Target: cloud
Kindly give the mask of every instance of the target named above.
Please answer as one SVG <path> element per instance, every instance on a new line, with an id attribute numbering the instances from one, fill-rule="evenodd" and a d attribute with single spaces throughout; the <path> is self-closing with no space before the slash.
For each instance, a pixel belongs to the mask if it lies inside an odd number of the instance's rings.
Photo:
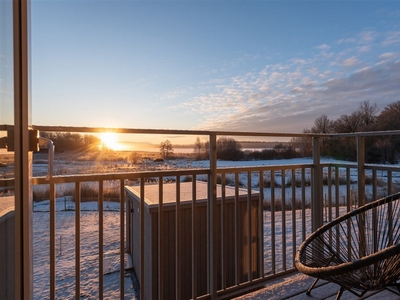
<path id="1" fill-rule="evenodd" d="M 358 43 L 369 43 L 373 41 L 374 41 L 377 36 L 377 33 L 374 31 L 362 31 L 358 36 Z"/>
<path id="2" fill-rule="evenodd" d="M 400 43 L 400 31 L 390 31 L 386 36 L 383 42 L 382 43 L 383 46 L 399 45 Z"/>
<path id="3" fill-rule="evenodd" d="M 369 45 L 363 45 L 365 46 L 361 46 L 357 48 L 357 52 L 361 53 L 365 52 L 369 52 L 371 50 L 371 46 Z"/>
<path id="4" fill-rule="evenodd" d="M 200 116 L 201 123 L 195 128 L 199 129 L 272 132 L 301 132 L 305 128 L 310 128 L 317 117 L 326 114 L 331 119 L 335 119 L 344 114 L 349 114 L 356 110 L 361 102 L 367 100 L 378 103 L 378 109 L 383 109 L 388 104 L 399 100 L 400 88 L 400 61 L 400 52 L 391 51 L 383 45 L 383 41 L 393 41 L 397 40 L 397 34 L 393 31 L 389 34 L 382 34 L 370 30 L 339 41 L 331 46 L 324 44 L 314 47 L 321 51 L 312 55 L 301 57 L 296 57 L 280 63 L 270 64 L 243 74 L 230 77 L 223 80 L 208 81 L 208 85 L 200 96 L 193 97 L 182 102 L 177 107 L 184 107 L 186 114 Z M 212 85 L 213 81 L 220 83 Z"/>
<path id="5" fill-rule="evenodd" d="M 317 81 L 306 77 L 302 78 L 298 84 L 294 82 L 293 77 L 286 77 L 276 72 L 271 78 L 275 81 L 285 81 L 279 88 L 272 88 L 270 93 L 261 92 L 249 94 L 238 89 L 233 93 L 226 90 L 219 94 L 204 95 L 198 103 L 203 103 L 199 111 L 206 109 L 210 112 L 199 127 L 203 129 L 213 129 L 247 131 L 288 132 L 300 132 L 307 127 L 311 127 L 315 119 L 322 114 L 327 114 L 332 120 L 343 114 L 349 114 L 357 109 L 360 102 L 367 100 L 379 103 L 381 109 L 388 104 L 397 100 L 400 93 L 400 62 L 391 61 L 383 65 L 375 65 L 357 70 L 347 76 L 333 77 L 323 81 Z M 256 101 L 250 102 L 249 97 Z M 287 90 L 288 86 L 293 88 Z M 267 82 L 272 86 L 272 82 Z M 386 57 L 390 55 L 382 55 Z"/>
<path id="6" fill-rule="evenodd" d="M 329 47 L 327 44 L 323 44 L 316 47 L 316 49 L 322 50 L 326 50 L 330 49 L 330 45 Z"/>
<path id="7" fill-rule="evenodd" d="M 353 56 L 353 57 L 348 58 L 344 60 L 341 64 L 342 66 L 347 67 L 351 67 L 356 65 L 360 63 L 358 59 L 358 58 Z"/>
<path id="8" fill-rule="evenodd" d="M 338 40 L 338 44 L 349 43 L 355 43 L 357 42 L 356 38 L 348 38 L 344 39 L 340 39 Z"/>

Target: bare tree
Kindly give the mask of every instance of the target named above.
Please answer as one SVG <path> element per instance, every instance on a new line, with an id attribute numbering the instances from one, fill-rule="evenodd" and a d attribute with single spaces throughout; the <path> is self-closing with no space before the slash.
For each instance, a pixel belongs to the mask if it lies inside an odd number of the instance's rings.
<path id="1" fill-rule="evenodd" d="M 196 140 L 194 147 L 194 151 L 195 153 L 196 159 L 201 159 L 202 157 L 202 152 L 203 146 L 199 137 L 197 137 Z"/>
<path id="2" fill-rule="evenodd" d="M 161 142 L 160 147 L 160 153 L 163 158 L 166 158 L 170 156 L 173 152 L 174 151 L 171 142 L 169 140 L 165 140 L 167 141 Z"/>
<path id="3" fill-rule="evenodd" d="M 359 109 L 358 109 L 361 126 L 363 127 L 363 131 L 368 130 L 370 129 L 371 125 L 375 122 L 376 118 L 377 111 L 377 105 L 375 102 L 372 106 L 369 101 L 369 100 L 360 103 Z"/>
<path id="4" fill-rule="evenodd" d="M 329 120 L 327 116 L 326 115 L 322 115 L 315 120 L 314 125 L 311 129 L 311 132 L 316 133 L 331 133 L 333 130 L 333 121 Z"/>

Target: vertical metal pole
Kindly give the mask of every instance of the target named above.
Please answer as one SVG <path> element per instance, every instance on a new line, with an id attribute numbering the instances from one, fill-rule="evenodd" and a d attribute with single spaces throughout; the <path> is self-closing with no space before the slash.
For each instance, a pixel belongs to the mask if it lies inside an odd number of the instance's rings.
<path id="1" fill-rule="evenodd" d="M 103 300 L 104 286 L 104 249 L 103 245 L 104 241 L 104 190 L 104 184 L 102 180 L 100 180 L 99 183 L 99 197 L 98 201 L 99 221 L 99 300 Z"/>
<path id="2" fill-rule="evenodd" d="M 208 180 L 208 203 L 207 207 L 208 211 L 208 262 L 209 268 L 208 272 L 209 278 L 209 292 L 211 299 L 217 299 L 217 266 L 215 257 L 216 255 L 216 245 L 215 241 L 216 237 L 215 230 L 215 225 L 217 224 L 216 203 L 216 186 L 217 178 L 216 180 L 217 159 L 216 136 L 215 134 L 210 134 L 210 149 L 209 154 L 210 168 L 210 172 Z"/>
<path id="3" fill-rule="evenodd" d="M 80 247 L 80 240 L 81 236 L 80 223 L 81 212 L 80 214 L 81 192 L 81 183 L 79 182 L 75 182 L 75 298 L 78 299 L 80 298 L 80 258 L 81 254 Z"/>
<path id="4" fill-rule="evenodd" d="M 361 136 L 357 136 L 357 161 L 358 183 L 358 207 L 359 207 L 365 204 L 365 137 Z"/>
<path id="5" fill-rule="evenodd" d="M 163 221 L 163 178 L 161 175 L 159 178 L 159 199 L 158 220 L 158 299 L 161 300 L 163 299 L 163 280 L 164 282 L 163 275 Z"/>
<path id="6" fill-rule="evenodd" d="M 249 282 L 253 279 L 252 275 L 252 241 L 253 243 L 252 236 L 252 220 L 251 216 L 252 212 L 251 193 L 251 172 L 249 171 L 247 175 L 248 179 L 247 186 L 247 237 L 248 235 L 247 244 L 248 251 L 247 252 L 248 276 L 247 278 Z"/>
<path id="7" fill-rule="evenodd" d="M 50 243 L 50 296 L 49 294 L 50 299 L 56 299 L 56 257 L 55 253 L 56 251 L 55 247 L 56 225 L 56 187 L 54 183 L 50 183 L 50 225 L 49 223 L 50 228 L 50 239 L 49 237 Z"/>
<path id="8" fill-rule="evenodd" d="M 139 276 L 140 280 L 140 299 L 145 299 L 145 247 L 144 242 L 145 244 L 145 239 L 144 234 L 145 230 L 144 225 L 145 225 L 144 218 L 144 213 L 145 191 L 145 178 L 141 177 L 140 184 L 140 193 L 139 216 L 139 224 L 140 232 L 139 239 L 140 267 L 140 272 Z"/>
<path id="9" fill-rule="evenodd" d="M 225 209 L 226 201 L 225 183 L 226 179 L 226 174 L 224 173 L 222 174 L 221 183 L 221 203 L 220 205 L 221 209 L 220 214 L 221 218 L 220 223 L 221 221 L 221 235 L 220 239 L 221 243 L 221 277 L 221 285 L 222 289 L 225 289 L 227 284 L 226 277 L 227 279 L 227 262 L 225 254 L 226 252 L 226 246 L 227 242 L 226 237 L 225 231 L 226 233 L 225 224 L 226 214 Z"/>
<path id="10" fill-rule="evenodd" d="M 286 182 L 286 178 L 285 169 L 282 169 L 281 172 L 281 219 L 282 233 L 281 231 L 282 241 L 282 266 L 283 270 L 287 270 L 286 265 L 287 260 L 286 249 L 286 186 L 285 188 Z"/>
<path id="11" fill-rule="evenodd" d="M 182 266 L 181 262 L 182 260 L 181 241 L 181 221 L 180 188 L 180 176 L 176 176 L 176 204 L 175 227 L 175 249 L 176 267 L 175 274 L 176 282 L 175 280 L 176 299 L 181 299 L 181 272 Z"/>
<path id="12" fill-rule="evenodd" d="M 323 202 L 322 195 L 322 185 L 321 187 L 322 178 L 321 180 L 322 175 L 320 163 L 320 141 L 319 137 L 313 136 L 313 165 L 314 169 L 312 181 L 313 186 L 312 188 L 313 192 L 312 207 L 312 230 L 313 232 L 323 225 L 323 211 L 322 200 Z"/>
<path id="13" fill-rule="evenodd" d="M 15 299 L 28 299 L 33 298 L 33 267 L 32 263 L 33 241 L 32 201 L 31 182 L 31 175 L 32 155 L 29 151 L 29 135 L 28 129 L 31 124 L 31 115 L 29 107 L 29 40 L 29 2 L 25 0 L 13 0 L 13 31 L 14 63 L 13 69 L 14 73 L 14 134 L 15 164 L 14 168 L 15 176 L 15 221 L 14 225 L 15 235 L 15 274 L 14 281 L 15 285 L 14 294 Z"/>
<path id="14" fill-rule="evenodd" d="M 261 277 L 264 277 L 264 223 L 263 218 L 264 214 L 263 210 L 264 192 L 264 186 L 263 188 L 264 180 L 264 171 L 260 171 L 259 176 L 259 190 L 258 211 L 258 239 L 259 237 L 258 244 L 258 262 L 259 262 L 257 274 Z"/>
<path id="15" fill-rule="evenodd" d="M 193 175 L 192 184 L 192 237 L 192 299 L 196 300 L 197 294 L 197 244 L 196 242 L 198 230 L 197 227 L 197 220 L 196 215 L 197 217 L 196 206 L 197 199 L 196 184 L 196 177 L 197 176 Z"/>
<path id="16" fill-rule="evenodd" d="M 81 182 L 75 182 L 75 298 L 78 299 L 81 297 Z"/>
<path id="17" fill-rule="evenodd" d="M 126 297 L 124 295 L 125 293 L 125 239 L 125 192 L 124 181 L 122 178 L 120 181 L 120 299 L 122 300 Z"/>

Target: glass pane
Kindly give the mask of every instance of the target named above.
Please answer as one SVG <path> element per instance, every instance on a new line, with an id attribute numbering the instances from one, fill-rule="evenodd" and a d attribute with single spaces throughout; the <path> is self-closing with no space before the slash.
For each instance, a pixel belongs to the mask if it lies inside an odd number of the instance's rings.
<path id="1" fill-rule="evenodd" d="M 13 78 L 13 27 L 12 18 L 13 14 L 12 7 L 12 1 L 2 1 L 0 3 L 0 197 L 11 196 L 13 192 L 8 181 L 9 179 L 14 177 L 14 152 L 8 152 L 6 148 L 6 135 L 7 137 L 6 125 L 14 125 L 14 114 L 13 105 L 14 101 Z M 5 200 L 0 201 L 0 211 L 4 205 Z"/>
<path id="2" fill-rule="evenodd" d="M 2 293 L 1 298 L 10 299 L 14 299 L 14 269 L 13 265 L 14 259 L 14 201 L 15 203 L 13 182 L 14 174 L 14 152 L 8 152 L 5 148 L 5 140 L 7 135 L 6 126 L 14 126 L 14 116 L 13 61 L 13 4 L 11 0 L 0 0 L 0 238 L 1 242 L 0 253 L 0 290 Z"/>

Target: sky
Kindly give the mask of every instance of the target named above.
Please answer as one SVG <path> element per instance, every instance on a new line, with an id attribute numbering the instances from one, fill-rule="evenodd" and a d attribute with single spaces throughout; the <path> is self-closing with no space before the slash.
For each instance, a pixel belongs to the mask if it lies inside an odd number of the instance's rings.
<path id="1" fill-rule="evenodd" d="M 31 43 L 32 117 L 34 125 L 53 125 L 165 129 L 186 129 L 299 133 L 313 125 L 315 119 L 324 114 L 333 119 L 356 110 L 362 101 L 368 100 L 382 110 L 387 104 L 400 100 L 400 1 L 195 1 L 103 1 L 31 0 Z"/>

